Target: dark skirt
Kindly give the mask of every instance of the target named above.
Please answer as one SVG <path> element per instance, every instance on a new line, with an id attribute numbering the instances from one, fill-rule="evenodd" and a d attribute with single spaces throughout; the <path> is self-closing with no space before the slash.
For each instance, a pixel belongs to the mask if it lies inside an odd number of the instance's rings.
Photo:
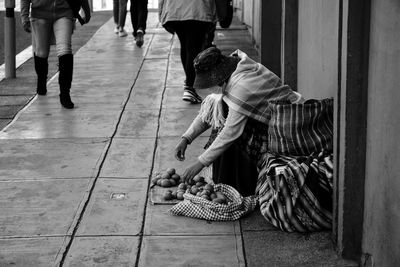
<path id="1" fill-rule="evenodd" d="M 267 125 L 249 118 L 241 137 L 237 140 L 219 157 L 212 163 L 213 177 L 213 181 L 216 183 L 224 183 L 232 186 L 240 192 L 244 196 L 254 195 L 258 176 L 257 163 L 262 155 L 267 151 Z M 212 132 L 209 140 L 205 147 L 208 148 L 215 139 L 221 129 L 214 129 Z"/>

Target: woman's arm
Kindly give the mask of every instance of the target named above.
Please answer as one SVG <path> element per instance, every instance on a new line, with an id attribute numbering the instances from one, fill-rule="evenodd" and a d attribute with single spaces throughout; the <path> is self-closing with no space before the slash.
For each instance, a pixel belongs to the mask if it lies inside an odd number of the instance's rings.
<path id="1" fill-rule="evenodd" d="M 214 141 L 210 146 L 203 154 L 199 156 L 198 160 L 205 166 L 209 165 L 226 150 L 232 145 L 235 140 L 239 138 L 242 134 L 247 121 L 247 116 L 246 116 L 235 111 L 230 109 L 224 127 Z"/>
<path id="2" fill-rule="evenodd" d="M 193 120 L 193 121 L 187 130 L 182 136 L 182 137 L 187 139 L 189 144 L 201 134 L 205 131 L 210 128 L 210 125 L 206 124 L 208 123 L 203 122 L 199 115 Z"/>
<path id="3" fill-rule="evenodd" d="M 22 25 L 24 29 L 26 32 L 30 32 L 30 23 L 29 16 L 31 0 L 21 0 L 20 3 L 20 13 Z"/>

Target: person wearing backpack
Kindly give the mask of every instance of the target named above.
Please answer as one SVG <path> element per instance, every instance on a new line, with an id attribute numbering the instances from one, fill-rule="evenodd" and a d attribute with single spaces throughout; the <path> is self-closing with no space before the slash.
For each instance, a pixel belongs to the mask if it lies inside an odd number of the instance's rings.
<path id="1" fill-rule="evenodd" d="M 22 25 L 25 31 L 32 34 L 32 44 L 34 56 L 34 63 L 37 76 L 37 95 L 46 95 L 47 91 L 48 59 L 50 49 L 50 45 L 55 43 L 59 64 L 59 80 L 60 92 L 59 96 L 61 105 L 65 108 L 70 109 L 74 108 L 74 104 L 71 100 L 70 96 L 70 92 L 73 74 L 72 36 L 77 18 L 81 24 L 88 23 L 90 19 L 90 8 L 88 0 L 20 0 Z M 82 9 L 84 13 L 83 19 L 78 12 Z"/>

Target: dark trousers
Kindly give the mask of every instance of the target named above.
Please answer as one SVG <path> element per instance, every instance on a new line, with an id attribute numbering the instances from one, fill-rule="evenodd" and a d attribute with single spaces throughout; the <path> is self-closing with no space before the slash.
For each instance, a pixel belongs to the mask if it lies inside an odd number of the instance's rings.
<path id="1" fill-rule="evenodd" d="M 193 86 L 195 78 L 195 72 L 193 64 L 193 61 L 198 54 L 205 49 L 211 46 L 209 35 L 211 29 L 213 28 L 214 24 L 206 22 L 191 20 L 186 21 L 178 21 L 168 22 L 167 29 L 169 29 L 176 33 L 180 41 L 181 46 L 180 55 L 186 78 L 185 86 Z"/>
<path id="2" fill-rule="evenodd" d="M 147 20 L 148 10 L 148 0 L 131 0 L 130 12 L 131 14 L 131 21 L 133 29 L 133 34 L 136 38 L 136 34 L 139 29 L 143 30 L 143 33 L 145 33 Z"/>

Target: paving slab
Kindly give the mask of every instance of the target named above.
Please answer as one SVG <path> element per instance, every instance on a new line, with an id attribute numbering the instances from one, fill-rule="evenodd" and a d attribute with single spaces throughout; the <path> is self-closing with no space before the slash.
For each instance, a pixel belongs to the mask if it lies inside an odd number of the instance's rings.
<path id="1" fill-rule="evenodd" d="M 161 114 L 160 123 L 160 137 L 169 137 L 167 136 L 176 137 L 181 137 L 186 131 L 189 127 L 194 119 L 198 114 L 198 109 L 163 109 Z M 209 131 L 204 132 L 201 136 L 209 136 L 211 130 L 207 130 Z"/>
<path id="2" fill-rule="evenodd" d="M 45 238 L 29 238 L 7 239 L 0 239 L 0 266 L 4 267 L 27 266 L 32 266 L 51 267 L 59 265 L 64 247 L 68 238 L 60 237 L 47 237 Z"/>
<path id="3" fill-rule="evenodd" d="M 7 125 L 11 123 L 12 119 L 1 119 L 0 117 L 0 129 L 2 129 L 7 126 Z"/>
<path id="4" fill-rule="evenodd" d="M 128 137 L 132 138 L 151 137 L 155 138 L 157 133 L 158 124 L 159 110 L 157 109 L 135 109 L 131 110 L 126 110 L 123 114 L 119 123 L 117 132 L 116 137 Z"/>
<path id="5" fill-rule="evenodd" d="M 45 178 L 63 178 L 96 177 L 99 167 L 100 161 L 104 156 L 105 149 L 108 145 L 109 139 L 105 138 L 93 138 L 89 139 L 40 139 L 36 140 L 22 139 L 6 139 L 0 140 L 0 180 L 40 179 Z"/>
<path id="6" fill-rule="evenodd" d="M 173 205 L 155 205 L 151 204 L 147 206 L 144 234 L 147 235 L 167 235 L 182 236 L 186 235 L 190 236 L 203 235 L 240 235 L 240 225 L 238 221 L 220 222 L 202 220 L 179 216 L 172 215 L 169 210 Z"/>
<path id="7" fill-rule="evenodd" d="M 136 83 L 132 91 L 129 99 L 125 107 L 125 110 L 136 109 L 149 109 L 147 108 L 155 109 L 159 109 L 162 99 L 163 95 L 162 95 L 164 84 L 163 80 L 156 79 L 148 79 L 143 82 L 143 85 Z M 148 88 L 144 86 L 149 86 Z"/>
<path id="8" fill-rule="evenodd" d="M 76 219 L 76 215 L 79 211 L 83 201 L 87 196 L 88 190 L 92 183 L 91 179 L 57 179 L 29 181 L 0 181 L 0 237 L 17 237 L 48 236 L 57 235 L 62 236 L 71 234 Z"/>
<path id="9" fill-rule="evenodd" d="M 303 266 L 343 266 L 338 263 L 338 257 L 335 252 L 333 244 L 331 240 L 331 233 L 325 232 L 307 234 L 291 233 L 287 233 L 280 231 L 253 231 L 243 233 L 244 244 L 248 266 L 267 266 L 279 266 L 292 267 Z"/>
<path id="10" fill-rule="evenodd" d="M 148 184 L 148 179 L 108 179 L 102 178 L 97 180 L 96 185 L 76 235 L 81 236 L 90 236 L 97 235 L 101 236 L 110 235 L 130 236 L 139 234 L 141 230 L 144 214 L 144 209 Z"/>
<path id="11" fill-rule="evenodd" d="M 25 95 L 21 95 L 19 96 L 0 96 L 0 106 L 13 105 L 25 105 L 29 102 L 32 97 L 32 96 Z"/>
<path id="12" fill-rule="evenodd" d="M 137 252 L 138 250 L 138 237 L 76 237 L 73 242 L 69 252 L 64 262 L 63 266 L 77 267 L 86 266 L 111 266 L 109 267 L 119 266 L 123 267 L 128 266 L 135 266 Z"/>
<path id="13" fill-rule="evenodd" d="M 186 151 L 186 157 L 185 161 L 179 161 L 175 159 L 174 154 L 174 149 L 181 137 L 163 137 L 159 138 L 155 156 L 153 172 L 159 172 L 166 169 L 171 167 L 175 168 L 177 173 L 181 174 L 187 167 L 195 161 L 200 154 L 204 151 L 203 146 L 207 143 L 208 139 L 207 137 L 199 137 L 190 145 L 188 147 Z"/>
<path id="14" fill-rule="evenodd" d="M 53 109 L 53 112 L 39 113 L 32 113 L 28 110 L 20 114 L 18 120 L 14 121 L 9 127 L 0 132 L 0 139 L 26 139 L 49 138 L 82 138 L 111 137 L 113 134 L 120 115 L 120 109 L 108 110 L 107 114 L 96 111 L 85 111 L 77 109 L 74 109 L 70 111 L 63 109 Z"/>
<path id="15" fill-rule="evenodd" d="M 140 255 L 139 266 L 144 267 L 150 266 L 154 267 L 163 266 L 201 266 L 208 267 L 225 266 L 229 267 L 240 266 L 245 266 L 240 236 L 230 235 L 210 236 L 144 236 Z"/>
<path id="16" fill-rule="evenodd" d="M 155 139 L 151 138 L 134 139 L 128 138 L 114 138 L 100 174 L 100 177 L 118 178 L 142 178 L 149 177 L 152 164 L 153 153 L 154 149 Z"/>
<path id="17" fill-rule="evenodd" d="M 268 222 L 262 215 L 259 209 L 259 206 L 257 206 L 255 211 L 245 216 L 240 219 L 241 227 L 243 232 L 246 231 L 280 231 L 280 230 Z"/>

